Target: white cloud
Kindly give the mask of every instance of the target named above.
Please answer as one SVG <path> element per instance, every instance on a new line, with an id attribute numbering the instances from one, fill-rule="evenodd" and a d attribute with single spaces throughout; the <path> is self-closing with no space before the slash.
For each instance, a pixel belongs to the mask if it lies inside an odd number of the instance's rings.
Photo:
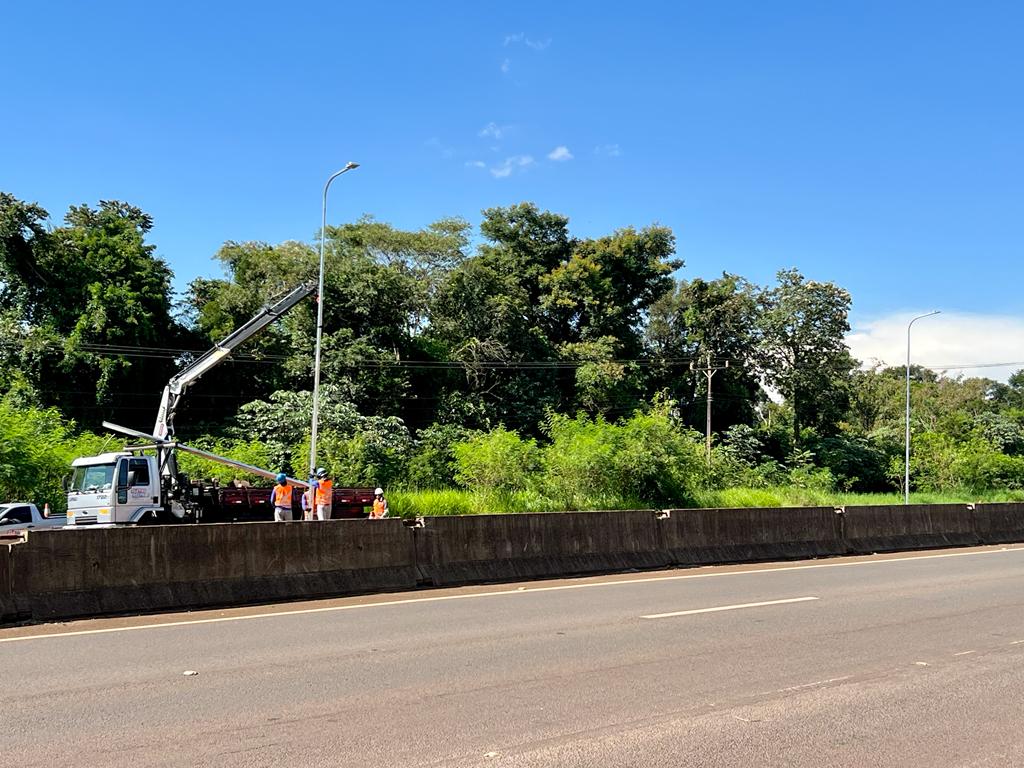
<path id="1" fill-rule="evenodd" d="M 468 161 L 464 164 L 468 167 L 483 168 L 486 168 L 486 163 L 480 160 L 473 161 Z"/>
<path id="2" fill-rule="evenodd" d="M 570 160 L 574 157 L 567 147 L 562 144 L 551 151 L 547 156 L 550 161 L 562 162 Z"/>
<path id="3" fill-rule="evenodd" d="M 534 157 L 527 155 L 517 155 L 507 158 L 498 165 L 490 168 L 490 172 L 494 178 L 505 178 L 510 176 L 514 172 L 518 170 L 524 170 L 535 163 Z"/>
<path id="4" fill-rule="evenodd" d="M 1024 368 L 1024 317 L 962 313 L 953 312 L 930 317 L 914 322 L 911 339 L 911 362 L 950 376 L 983 377 L 1004 381 L 1013 373 Z M 920 312 L 894 314 L 858 324 L 846 338 L 854 357 L 868 365 L 878 362 L 886 366 L 902 366 L 906 364 L 908 322 Z"/>
<path id="5" fill-rule="evenodd" d="M 550 47 L 552 40 L 550 37 L 542 40 L 535 40 L 527 37 L 523 32 L 513 34 L 507 34 L 504 39 L 504 47 L 521 43 L 533 50 L 538 51 L 542 51 Z"/>
<path id="6" fill-rule="evenodd" d="M 594 152 L 596 154 L 611 157 L 618 157 L 622 154 L 620 146 L 617 144 L 606 144 L 595 147 Z"/>
<path id="7" fill-rule="evenodd" d="M 500 69 L 503 74 L 507 74 L 510 70 L 511 64 L 510 59 L 505 58 L 500 65 Z"/>
<path id="8" fill-rule="evenodd" d="M 489 137 L 499 141 L 509 129 L 510 126 L 500 126 L 494 122 L 490 122 L 478 132 L 478 136 L 486 138 Z"/>

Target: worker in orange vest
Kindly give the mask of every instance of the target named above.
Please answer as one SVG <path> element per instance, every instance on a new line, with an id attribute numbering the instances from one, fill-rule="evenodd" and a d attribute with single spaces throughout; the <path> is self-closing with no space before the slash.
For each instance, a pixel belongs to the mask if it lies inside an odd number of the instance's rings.
<path id="1" fill-rule="evenodd" d="M 288 485 L 287 476 L 283 471 L 276 476 L 277 483 L 272 490 L 271 499 L 274 509 L 274 520 L 278 522 L 288 521 L 292 519 L 292 488 Z"/>
<path id="2" fill-rule="evenodd" d="M 387 517 L 389 514 L 388 504 L 384 496 L 383 488 L 377 487 L 374 492 L 374 498 L 371 519 L 379 519 Z"/>
<path id="3" fill-rule="evenodd" d="M 330 519 L 331 514 L 333 491 L 333 483 L 328 477 L 327 470 L 321 467 L 317 471 L 316 476 L 317 480 L 315 492 L 315 501 L 316 519 L 323 521 Z"/>

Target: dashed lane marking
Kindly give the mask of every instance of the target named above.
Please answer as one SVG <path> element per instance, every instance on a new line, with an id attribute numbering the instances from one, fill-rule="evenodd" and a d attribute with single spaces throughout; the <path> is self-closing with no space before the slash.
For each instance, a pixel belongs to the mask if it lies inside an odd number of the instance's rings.
<path id="1" fill-rule="evenodd" d="M 778 605 L 815 601 L 821 598 L 814 596 L 801 597 L 749 603 L 694 609 L 640 616 L 644 619 L 659 619 L 691 615 L 711 613 Z"/>

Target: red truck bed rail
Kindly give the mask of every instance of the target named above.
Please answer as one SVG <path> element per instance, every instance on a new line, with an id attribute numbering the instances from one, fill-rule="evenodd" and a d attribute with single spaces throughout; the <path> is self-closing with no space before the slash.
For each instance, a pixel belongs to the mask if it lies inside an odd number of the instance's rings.
<path id="1" fill-rule="evenodd" d="M 201 522 L 272 521 L 274 517 L 271 501 L 272 488 L 224 487 L 204 489 L 201 496 Z M 331 519 L 351 519 L 368 517 L 365 507 L 373 506 L 374 488 L 334 488 L 332 496 L 332 510 Z M 303 489 L 295 487 L 292 496 L 292 507 L 293 519 L 302 520 L 301 496 Z"/>

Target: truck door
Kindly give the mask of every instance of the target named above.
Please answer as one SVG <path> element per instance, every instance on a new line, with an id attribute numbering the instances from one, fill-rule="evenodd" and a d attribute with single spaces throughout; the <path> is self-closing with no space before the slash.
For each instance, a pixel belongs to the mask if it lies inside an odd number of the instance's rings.
<path id="1" fill-rule="evenodd" d="M 152 479 L 150 475 L 150 462 L 145 458 L 130 458 L 128 464 L 128 495 L 132 503 L 146 504 L 159 502 L 152 488 Z"/>
<path id="2" fill-rule="evenodd" d="M 158 495 L 152 487 L 152 479 L 150 471 L 150 462 L 145 458 L 122 458 L 118 460 L 117 475 L 117 504 L 141 505 L 159 502 Z"/>

